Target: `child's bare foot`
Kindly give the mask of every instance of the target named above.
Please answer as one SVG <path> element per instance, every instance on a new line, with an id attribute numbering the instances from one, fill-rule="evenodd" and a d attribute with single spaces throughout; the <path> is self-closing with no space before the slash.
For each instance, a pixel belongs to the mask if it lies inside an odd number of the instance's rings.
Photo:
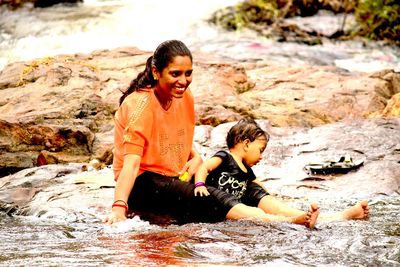
<path id="1" fill-rule="evenodd" d="M 312 203 L 309 210 L 307 213 L 307 222 L 306 226 L 311 229 L 313 229 L 316 223 L 317 219 L 319 215 L 319 208 L 317 204 L 316 203 Z"/>
<path id="2" fill-rule="evenodd" d="M 357 219 L 363 219 L 368 217 L 369 215 L 369 209 L 368 202 L 367 200 L 363 200 L 357 204 L 347 209 L 342 212 L 342 218 L 346 220 Z"/>
<path id="3" fill-rule="evenodd" d="M 303 215 L 296 217 L 293 219 L 293 223 L 305 225 L 307 227 L 311 229 L 313 229 L 316 223 L 319 213 L 319 208 L 317 204 L 313 203 L 314 204 L 311 204 L 309 211 Z"/>

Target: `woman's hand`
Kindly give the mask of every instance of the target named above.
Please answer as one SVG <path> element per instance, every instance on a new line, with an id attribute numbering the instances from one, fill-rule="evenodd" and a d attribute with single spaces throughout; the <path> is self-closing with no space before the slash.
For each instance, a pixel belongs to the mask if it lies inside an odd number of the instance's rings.
<path id="1" fill-rule="evenodd" d="M 126 213 L 128 209 L 127 202 L 129 196 L 134 185 L 139 169 L 141 158 L 140 156 L 133 154 L 128 154 L 124 156 L 124 163 L 115 187 L 115 194 L 114 199 L 115 201 L 112 206 L 112 210 L 111 214 L 106 217 L 103 221 L 107 224 L 112 224 L 117 222 L 126 220 Z M 125 205 L 113 205 L 117 202 L 121 202 Z"/>
<path id="2" fill-rule="evenodd" d="M 195 188 L 194 190 L 194 194 L 196 197 L 198 193 L 199 195 L 200 196 L 208 196 L 210 195 L 206 187 L 204 186 L 199 186 Z"/>
<path id="3" fill-rule="evenodd" d="M 195 152 L 192 158 L 186 163 L 184 167 L 181 171 L 180 175 L 181 175 L 185 172 L 188 172 L 188 179 L 185 181 L 190 182 L 193 176 L 197 171 L 203 162 L 203 161 L 200 155 L 196 152 Z"/>
<path id="4" fill-rule="evenodd" d="M 103 221 L 105 223 L 110 225 L 117 222 L 124 221 L 127 219 L 125 213 L 125 209 L 120 207 L 114 207 L 112 210 L 111 214 L 106 217 Z"/>

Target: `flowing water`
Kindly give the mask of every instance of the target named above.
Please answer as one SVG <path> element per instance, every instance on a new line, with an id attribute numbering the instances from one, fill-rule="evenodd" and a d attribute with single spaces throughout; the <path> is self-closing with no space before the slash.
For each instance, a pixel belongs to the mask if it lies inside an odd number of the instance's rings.
<path id="1" fill-rule="evenodd" d="M 127 0 L 85 0 L 83 5 L 73 6 L 59 5 L 43 9 L 33 9 L 29 5 L 17 11 L 12 11 L 0 7 L 0 69 L 10 62 L 61 54 L 81 52 L 87 53 L 97 49 L 113 48 L 125 46 L 134 46 L 146 50 L 154 50 L 156 45 L 165 40 L 174 38 L 186 40 L 189 34 L 194 34 L 198 39 L 216 32 L 202 22 L 215 10 L 226 5 L 234 4 L 238 0 L 197 0 L 193 1 L 175 0 L 164 1 L 156 0 L 137 1 Z"/>
<path id="2" fill-rule="evenodd" d="M 85 0 L 84 4 L 76 6 L 59 5 L 44 9 L 34 9 L 28 6 L 16 11 L 11 11 L 4 7 L 0 7 L 0 70 L 10 62 L 63 54 L 79 53 L 88 53 L 94 50 L 127 46 L 135 46 L 144 50 L 154 50 L 156 45 L 165 40 L 175 38 L 183 40 L 193 51 L 204 51 L 243 61 L 262 62 L 270 64 L 323 65 L 334 65 L 347 70 L 369 72 L 389 68 L 393 68 L 400 71 L 400 48 L 376 43 L 365 43 L 361 41 L 343 42 L 331 42 L 325 39 L 323 45 L 308 46 L 300 43 L 278 43 L 247 31 L 231 32 L 224 31 L 206 22 L 213 12 L 223 7 L 237 3 L 240 0 L 171 0 L 167 1 L 155 0 Z M 316 30 L 331 32 L 341 27 L 343 18 L 323 14 L 315 18 L 302 19 L 301 23 L 307 27 L 314 25 Z"/>
<path id="3" fill-rule="evenodd" d="M 116 227 L 104 226 L 99 217 L 58 220 L 0 214 L 0 266 L 400 266 L 400 227 L 399 223 L 400 199 L 396 196 L 378 196 L 371 201 L 371 216 L 369 220 L 328 223 L 319 223 L 316 230 L 311 231 L 301 226 L 286 224 L 270 224 L 246 222 L 226 222 L 214 224 L 154 225 L 134 218 Z M 320 46 L 309 46 L 293 43 L 276 43 L 247 32 L 235 33 L 223 31 L 203 22 L 215 9 L 238 2 L 233 0 L 200 0 L 196 1 L 174 0 L 164 1 L 148 0 L 144 1 L 124 0 L 85 0 L 84 4 L 76 6 L 57 6 L 45 9 L 33 9 L 28 6 L 18 11 L 11 11 L 0 7 L 0 70 L 9 63 L 59 54 L 86 53 L 94 50 L 124 46 L 136 46 L 145 50 L 153 50 L 155 45 L 166 39 L 176 38 L 184 40 L 192 50 L 216 53 L 224 57 L 253 62 L 271 62 L 279 64 L 300 64 L 334 65 L 352 71 L 371 71 L 389 67 L 399 69 L 399 48 L 359 42 L 336 43 L 327 42 Z M 352 199 L 336 200 L 332 197 L 320 202 L 321 209 L 338 210 L 353 204 Z M 295 204 L 302 208 L 307 208 L 299 203 Z"/>
<path id="4" fill-rule="evenodd" d="M 197 224 L 158 226 L 133 218 L 115 227 L 106 226 L 97 219 L 82 221 L 58 222 L 29 217 L 9 217 L 3 214 L 0 218 L 0 266 L 7 266 L 218 266 L 400 266 L 400 226 L 398 222 L 400 199 L 392 197 L 378 197 L 371 204 L 372 213 L 369 220 L 330 222 L 319 223 L 314 231 L 301 226 L 284 223 L 270 223 L 234 221 L 212 224 Z M 322 204 L 322 211 L 340 209 L 349 206 L 350 202 L 333 202 L 329 199 L 329 203 Z"/>

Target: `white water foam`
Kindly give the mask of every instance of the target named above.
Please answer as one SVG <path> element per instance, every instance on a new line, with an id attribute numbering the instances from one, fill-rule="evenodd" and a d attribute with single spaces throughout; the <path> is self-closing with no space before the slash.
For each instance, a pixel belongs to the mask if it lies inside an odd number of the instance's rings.
<path id="1" fill-rule="evenodd" d="M 131 219 L 127 219 L 124 221 L 118 222 L 111 225 L 104 224 L 104 232 L 108 234 L 123 233 L 125 233 L 135 231 L 140 231 L 154 229 L 158 227 L 150 224 L 149 222 L 141 220 L 139 216 L 136 216 Z"/>
<path id="2" fill-rule="evenodd" d="M 0 6 L 0 71 L 6 65 L 13 62 L 63 54 L 80 53 L 89 53 L 98 49 L 109 49 L 126 46 L 135 46 L 143 50 L 153 51 L 159 43 L 168 39 L 180 39 L 184 41 L 188 33 L 198 32 L 200 38 L 210 34 L 208 30 L 199 25 L 215 11 L 222 7 L 235 4 L 239 0 L 194 0 L 190 1 L 182 0 L 163 1 L 159 0 L 121 0 L 117 1 L 105 0 L 85 0 L 83 4 L 76 6 L 70 6 L 58 5 L 44 9 L 25 7 L 12 12 Z"/>

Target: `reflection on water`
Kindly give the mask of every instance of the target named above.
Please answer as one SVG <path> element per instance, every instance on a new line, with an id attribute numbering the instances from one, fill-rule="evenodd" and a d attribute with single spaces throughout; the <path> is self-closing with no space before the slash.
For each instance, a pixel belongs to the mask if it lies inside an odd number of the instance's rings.
<path id="1" fill-rule="evenodd" d="M 302 226 L 283 223 L 275 223 L 271 224 L 233 221 L 213 224 L 189 224 L 181 226 L 174 225 L 164 226 L 151 225 L 142 221 L 135 221 L 131 228 L 122 233 L 104 225 L 98 220 L 93 220 L 86 223 L 74 223 L 64 224 L 27 217 L 12 218 L 3 214 L 0 218 L 0 233 L 2 240 L 0 247 L 0 265 L 9 266 L 163 266 L 309 266 L 400 266 L 400 227 L 398 220 L 400 213 L 400 196 L 378 198 L 371 201 L 371 216 L 369 220 L 319 223 L 316 230 L 311 231 Z M 354 203 L 347 202 L 321 203 L 322 211 L 342 209 Z"/>

